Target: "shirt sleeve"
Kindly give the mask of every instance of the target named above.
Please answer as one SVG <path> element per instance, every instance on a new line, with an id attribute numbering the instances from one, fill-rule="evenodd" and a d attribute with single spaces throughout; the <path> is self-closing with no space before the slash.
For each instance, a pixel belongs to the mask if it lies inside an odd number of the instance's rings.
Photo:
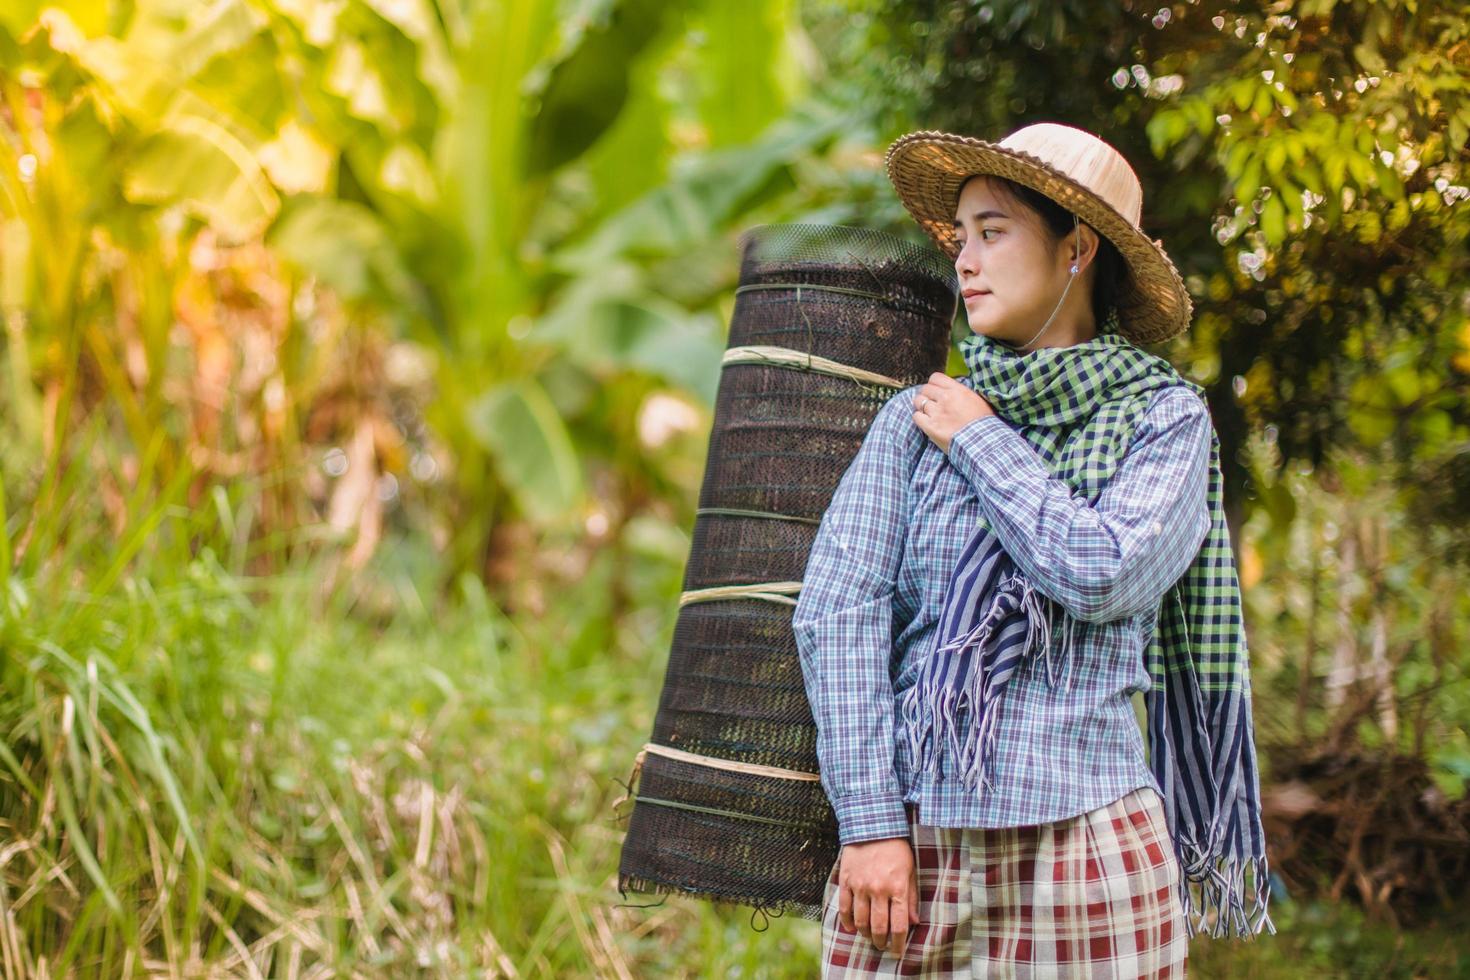
<path id="1" fill-rule="evenodd" d="M 894 707 L 891 667 L 894 645 L 893 601 L 908 521 L 910 465 L 915 439 L 903 426 L 922 436 L 910 418 L 908 390 L 892 397 L 878 413 L 823 516 L 805 568 L 793 624 L 807 695 L 817 727 L 816 747 L 822 784 L 837 816 L 841 844 L 909 835 L 910 830 L 895 766 Z"/>
<path id="2" fill-rule="evenodd" d="M 984 416 L 961 427 L 950 441 L 949 460 L 975 488 L 983 514 L 1010 556 L 1040 590 L 1079 620 L 1103 622 L 1155 609 L 1170 586 L 1184 574 L 1203 543 L 1210 525 L 1207 495 L 1212 424 L 1206 404 L 1191 389 L 1174 385 L 1154 395 L 1123 459 L 1094 504 L 1074 495 L 1070 484 L 1054 476 L 1028 441 L 997 415 Z"/>

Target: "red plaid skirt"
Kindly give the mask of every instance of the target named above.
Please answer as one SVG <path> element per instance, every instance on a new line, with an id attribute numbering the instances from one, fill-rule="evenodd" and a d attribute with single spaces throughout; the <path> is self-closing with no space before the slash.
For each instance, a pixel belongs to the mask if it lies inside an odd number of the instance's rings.
<path id="1" fill-rule="evenodd" d="M 1162 801 L 1153 787 L 1143 787 L 1102 808 L 1051 824 L 999 829 L 929 827 L 916 823 L 916 806 L 907 805 L 916 859 L 921 922 L 911 928 L 902 960 L 841 926 L 837 913 L 839 857 L 826 886 L 822 930 L 823 978 L 892 977 L 961 978 L 1001 976 L 1019 978 L 1046 977 L 1172 978 L 1185 976 L 1188 940 L 1176 890 L 1180 871 L 1167 831 Z"/>

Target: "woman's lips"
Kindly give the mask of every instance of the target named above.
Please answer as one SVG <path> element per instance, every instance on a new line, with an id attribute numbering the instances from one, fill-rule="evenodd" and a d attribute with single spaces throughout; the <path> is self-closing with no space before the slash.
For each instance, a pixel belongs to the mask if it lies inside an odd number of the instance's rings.
<path id="1" fill-rule="evenodd" d="M 964 300 L 968 302 L 981 296 L 989 295 L 991 291 L 987 290 L 982 291 L 968 292 L 963 295 Z"/>

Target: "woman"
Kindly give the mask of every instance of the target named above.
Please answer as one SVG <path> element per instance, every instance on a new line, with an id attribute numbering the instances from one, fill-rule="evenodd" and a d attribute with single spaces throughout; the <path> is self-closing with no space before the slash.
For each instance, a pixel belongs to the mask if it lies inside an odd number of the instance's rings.
<path id="1" fill-rule="evenodd" d="M 1139 228 L 1142 189 L 1122 155 L 1092 133 L 1046 122 L 1022 128 L 997 144 L 932 131 L 909 134 L 890 146 L 886 169 L 908 211 L 954 260 L 971 332 L 959 346 L 969 372 L 904 389 L 884 405 L 832 499 L 811 552 L 793 625 L 816 723 L 822 783 L 837 815 L 842 848 L 827 885 L 823 925 L 824 976 L 1182 976 L 1194 930 L 1245 936 L 1271 925 L 1239 592 L 1221 504 L 1218 442 L 1201 389 L 1136 343 L 1161 341 L 1187 328 L 1192 305 L 1172 262 Z M 1147 748 L 1131 700 L 1145 692 Z"/>

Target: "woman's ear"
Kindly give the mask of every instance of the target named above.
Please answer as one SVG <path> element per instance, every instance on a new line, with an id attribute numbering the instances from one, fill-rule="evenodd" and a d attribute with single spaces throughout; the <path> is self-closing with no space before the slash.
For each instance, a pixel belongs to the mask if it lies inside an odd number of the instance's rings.
<path id="1" fill-rule="evenodd" d="M 1088 263 L 1095 259 L 1100 243 L 1098 233 L 1089 226 L 1083 224 L 1074 232 L 1075 238 L 1071 254 L 1071 262 L 1077 266 L 1079 272 L 1083 271 Z"/>

